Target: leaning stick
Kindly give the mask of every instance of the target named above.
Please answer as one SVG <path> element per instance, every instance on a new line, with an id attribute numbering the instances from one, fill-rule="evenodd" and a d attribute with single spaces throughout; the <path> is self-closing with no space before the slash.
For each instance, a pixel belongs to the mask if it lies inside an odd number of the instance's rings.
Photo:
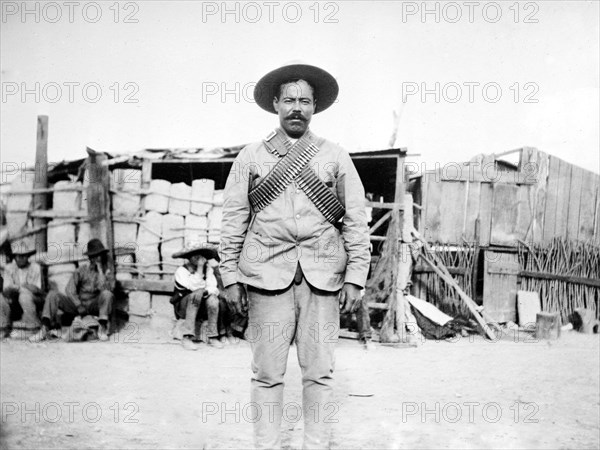
<path id="1" fill-rule="evenodd" d="M 428 246 L 427 242 L 422 239 L 419 233 L 415 229 L 414 231 L 415 235 L 420 242 L 422 242 L 425 248 L 431 255 L 433 262 L 435 262 L 438 268 L 446 275 L 446 279 L 451 279 L 453 282 L 452 286 L 460 289 L 459 285 L 449 272 L 446 266 L 443 262 L 439 256 L 432 252 Z M 461 289 L 461 290 L 468 300 L 465 300 L 465 303 L 471 302 L 471 303 L 478 312 L 487 322 L 492 324 L 498 331 L 502 332 L 501 328 L 495 320 L 484 310 L 476 305 L 474 301 Z"/>
<path id="2" fill-rule="evenodd" d="M 466 305 L 486 334 L 491 340 L 496 340 L 495 334 L 493 331 L 484 320 L 480 314 L 477 306 L 473 300 L 463 291 L 455 280 L 451 276 L 440 269 L 437 264 L 421 252 L 420 256 L 427 262 L 434 272 L 448 284 L 453 287 Z M 425 249 L 429 250 L 427 242 L 422 238 L 416 230 L 413 230 L 413 235 L 424 245 Z"/>

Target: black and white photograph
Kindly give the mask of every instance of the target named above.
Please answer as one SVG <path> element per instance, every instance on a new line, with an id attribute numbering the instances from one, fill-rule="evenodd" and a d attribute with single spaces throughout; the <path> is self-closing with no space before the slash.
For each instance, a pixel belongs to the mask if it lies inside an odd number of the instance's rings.
<path id="1" fill-rule="evenodd" d="M 0 449 L 599 449 L 600 437 L 600 2 L 596 0 L 398 1 L 394 0 L 218 1 L 184 0 L 0 1 Z"/>

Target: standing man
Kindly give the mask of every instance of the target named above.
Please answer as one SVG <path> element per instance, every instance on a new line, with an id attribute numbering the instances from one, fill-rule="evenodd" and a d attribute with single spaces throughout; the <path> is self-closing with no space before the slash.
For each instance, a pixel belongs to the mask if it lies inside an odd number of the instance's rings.
<path id="1" fill-rule="evenodd" d="M 98 316 L 99 327 L 98 334 L 99 341 L 108 341 L 108 333 L 109 321 L 114 300 L 115 278 L 108 266 L 108 251 L 99 239 L 92 239 L 88 242 L 86 254 L 89 259 L 89 263 L 80 265 L 71 278 L 65 289 L 65 294 L 50 290 L 45 300 L 42 317 L 42 327 L 38 333 L 29 339 L 33 342 L 38 342 L 47 338 L 48 331 L 53 328 L 60 328 L 63 316 L 67 316 L 71 321 L 78 316 L 82 318 L 87 315 Z"/>
<path id="2" fill-rule="evenodd" d="M 314 113 L 320 113 L 333 104 L 338 94 L 338 84 L 329 73 L 315 66 L 296 64 L 281 67 L 265 75 L 256 85 L 254 95 L 257 104 L 266 111 L 278 115 L 280 126 L 261 142 L 246 146 L 237 157 L 226 183 L 221 246 L 221 274 L 229 307 L 235 311 L 248 307 L 249 321 L 246 337 L 251 343 L 253 355 L 252 363 L 251 400 L 258 407 L 253 436 L 257 448 L 281 448 L 280 429 L 283 409 L 283 382 L 290 345 L 295 340 L 303 385 L 304 448 L 325 448 L 329 446 L 328 422 L 334 422 L 339 408 L 332 398 L 334 359 L 334 347 L 338 339 L 340 306 L 348 313 L 356 307 L 366 281 L 369 265 L 369 241 L 365 212 L 365 193 L 359 176 L 348 153 L 337 145 L 313 134 L 308 128 Z"/>

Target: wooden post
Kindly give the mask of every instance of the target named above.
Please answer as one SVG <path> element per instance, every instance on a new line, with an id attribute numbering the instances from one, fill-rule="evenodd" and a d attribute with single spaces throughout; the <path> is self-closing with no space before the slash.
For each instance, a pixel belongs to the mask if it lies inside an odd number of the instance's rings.
<path id="1" fill-rule="evenodd" d="M 47 152 L 48 142 L 48 116 L 37 116 L 37 128 L 36 151 L 34 174 L 34 189 L 47 188 L 48 186 L 47 172 L 48 162 Z M 36 235 L 35 244 L 35 248 L 38 253 L 47 251 L 47 232 L 45 226 L 49 219 L 39 218 L 33 218 L 33 227 L 41 229 Z M 47 193 L 38 193 L 33 195 L 33 211 L 47 210 Z"/>
<path id="2" fill-rule="evenodd" d="M 150 183 L 152 179 L 152 160 L 148 159 L 144 159 L 142 162 L 141 186 L 142 191 L 147 192 L 150 186 Z M 142 204 L 145 204 L 146 197 L 144 197 Z M 148 209 L 144 207 L 144 210 Z"/>
<path id="3" fill-rule="evenodd" d="M 396 176 L 395 183 L 395 187 L 394 202 L 403 202 L 406 188 L 406 172 L 404 162 L 405 158 L 401 155 L 398 155 L 397 158 Z"/>
<path id="4" fill-rule="evenodd" d="M 47 152 L 48 146 L 48 136 L 49 126 L 48 116 L 40 115 L 37 120 L 36 152 L 34 170 L 34 178 L 33 189 L 48 188 L 48 180 L 47 176 L 48 160 Z M 33 217 L 33 228 L 39 230 L 34 236 L 37 256 L 47 251 L 47 224 L 49 220 L 46 218 Z M 32 211 L 40 211 L 47 210 L 48 204 L 47 197 L 48 193 L 38 193 L 33 195 L 32 200 Z M 42 289 L 46 290 L 47 284 L 46 267 L 42 267 Z"/>
<path id="5" fill-rule="evenodd" d="M 412 314 L 410 307 L 404 293 L 410 281 L 412 264 L 412 256 L 409 243 L 400 243 L 399 248 L 398 269 L 396 283 L 397 300 L 398 304 L 396 323 L 397 329 L 402 342 L 414 341 L 414 336 L 406 334 L 408 330 L 407 325 L 413 330 L 417 329 L 416 320 Z"/>
<path id="6" fill-rule="evenodd" d="M 402 213 L 398 205 L 395 206 L 392 213 L 396 220 L 391 222 L 396 224 L 397 230 L 392 248 L 395 256 L 393 260 L 394 263 L 392 269 L 395 275 L 395 286 L 393 290 L 394 300 L 391 304 L 395 306 L 395 326 L 397 335 L 402 342 L 407 340 L 407 337 L 405 324 L 408 306 L 405 298 L 403 292 L 407 284 L 410 271 L 410 252 L 398 243 L 401 238 L 404 242 L 405 230 L 405 223 L 409 220 L 412 228 L 412 196 L 409 207 L 406 203 L 405 193 L 407 181 L 407 169 L 404 164 L 404 156 L 397 156 L 396 178 L 394 202 L 397 204 L 402 202 Z M 411 211 L 405 211 L 408 206 Z"/>
<path id="7" fill-rule="evenodd" d="M 412 243 L 413 241 L 412 231 L 414 228 L 414 220 L 413 199 L 412 194 L 406 193 L 403 197 L 403 215 L 402 238 L 402 243 Z"/>
<path id="8" fill-rule="evenodd" d="M 561 327 L 561 323 L 560 314 L 557 312 L 553 313 L 547 312 L 542 312 L 536 314 L 536 323 L 535 338 L 540 339 L 557 339 L 560 337 Z"/>
<path id="9" fill-rule="evenodd" d="M 472 277 L 472 295 L 473 299 L 477 299 L 477 289 L 479 272 L 478 268 L 479 268 L 480 239 L 480 219 L 479 214 L 475 220 L 474 231 L 474 259 Z"/>
<path id="10" fill-rule="evenodd" d="M 112 224 L 110 208 L 110 177 L 108 167 L 101 163 L 106 160 L 106 156 L 87 147 L 88 159 L 88 164 L 89 184 L 87 190 L 88 214 L 90 226 L 90 238 L 96 238 L 101 240 L 109 250 L 108 267 L 115 274 Z"/>

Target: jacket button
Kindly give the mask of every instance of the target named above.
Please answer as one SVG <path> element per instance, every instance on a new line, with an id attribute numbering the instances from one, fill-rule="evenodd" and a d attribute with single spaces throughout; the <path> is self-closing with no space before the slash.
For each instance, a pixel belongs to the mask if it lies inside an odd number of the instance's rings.
<path id="1" fill-rule="evenodd" d="M 296 216 L 296 219 L 300 219 L 300 215 L 298 213 Z"/>

